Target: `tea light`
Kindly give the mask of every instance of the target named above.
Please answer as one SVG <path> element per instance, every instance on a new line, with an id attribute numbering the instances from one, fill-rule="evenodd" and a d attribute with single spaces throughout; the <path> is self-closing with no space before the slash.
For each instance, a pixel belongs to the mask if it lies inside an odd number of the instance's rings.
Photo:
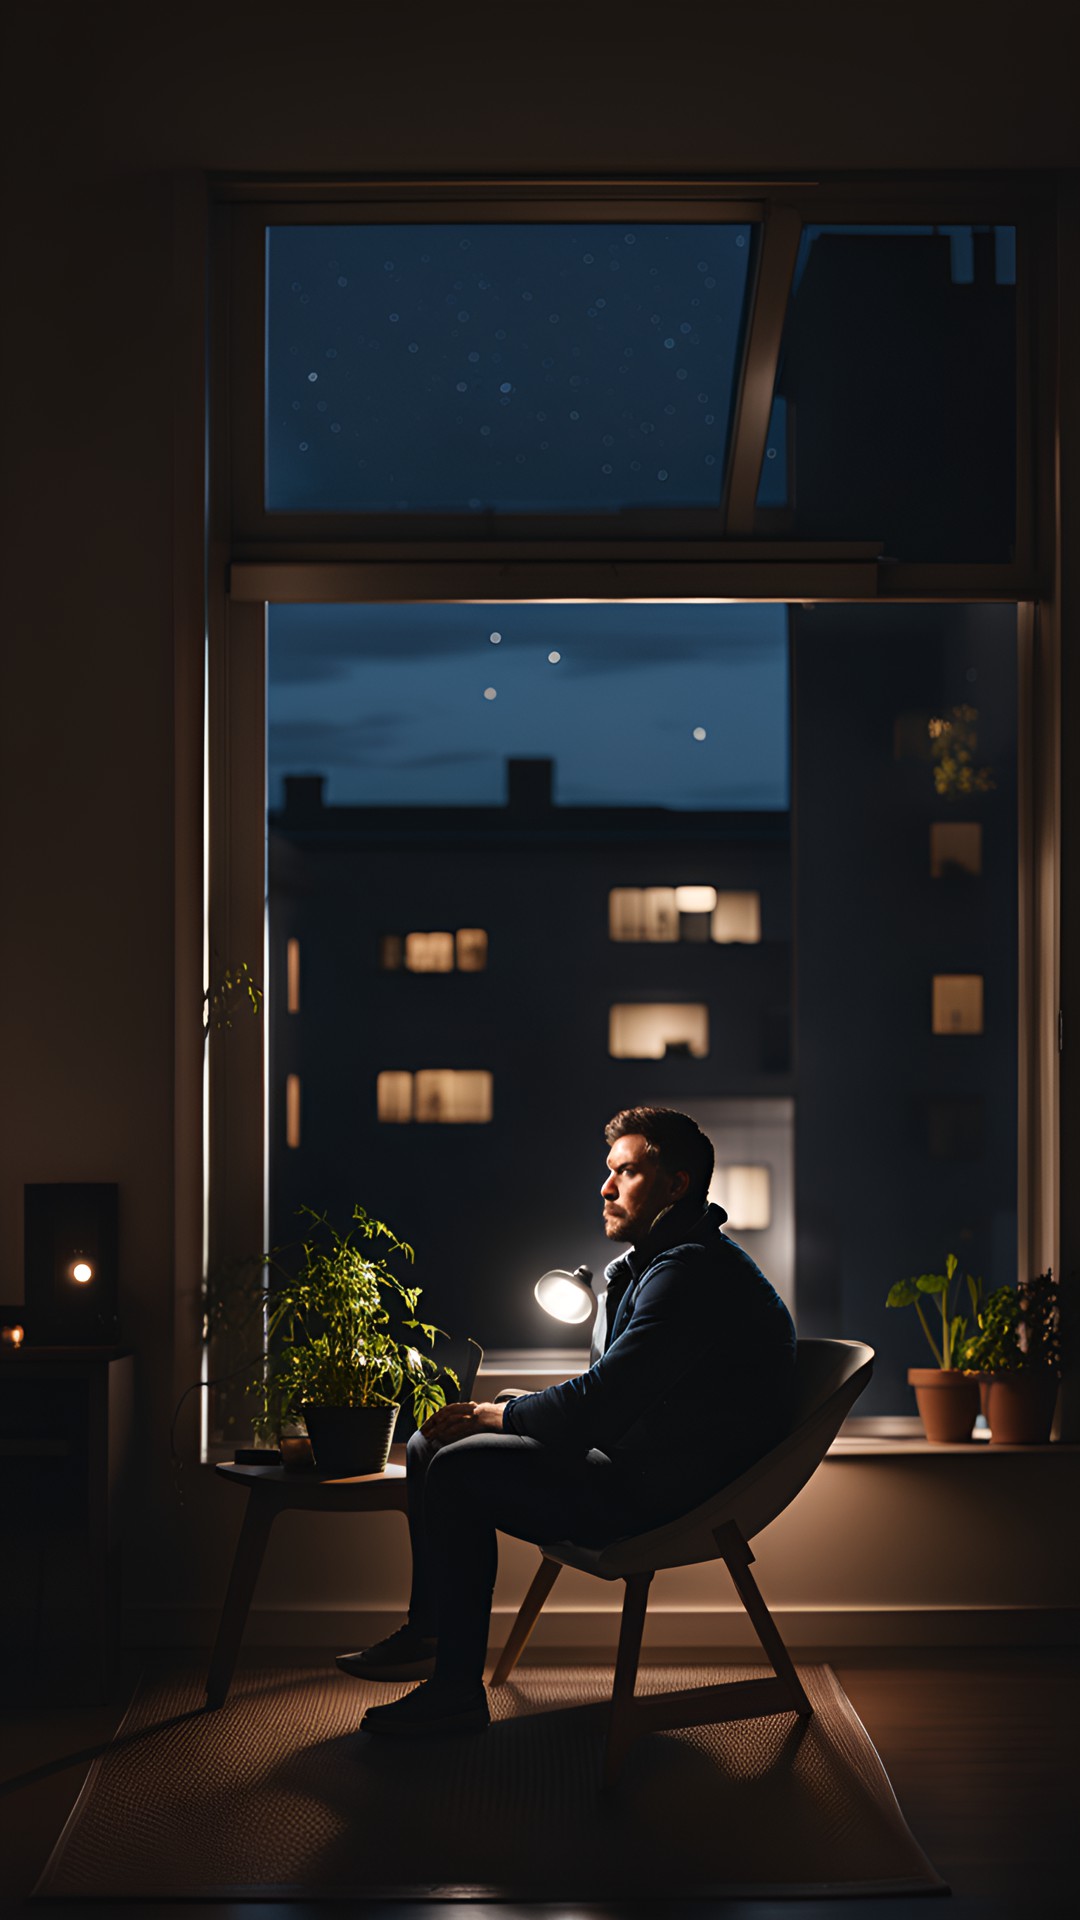
<path id="1" fill-rule="evenodd" d="M 20 1324 L 11 1326 L 4 1326 L 0 1331 L 0 1338 L 5 1346 L 15 1349 L 21 1348 L 25 1335 L 25 1330 Z"/>

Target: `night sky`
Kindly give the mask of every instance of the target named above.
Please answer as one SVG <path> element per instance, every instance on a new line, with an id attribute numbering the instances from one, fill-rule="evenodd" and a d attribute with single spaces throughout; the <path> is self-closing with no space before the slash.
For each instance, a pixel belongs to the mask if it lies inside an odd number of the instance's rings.
<path id="1" fill-rule="evenodd" d="M 270 511 L 616 511 L 630 507 L 718 507 L 753 238 L 752 226 L 731 224 L 495 224 L 273 227 L 268 234 L 267 445 L 266 505 Z"/>
<path id="2" fill-rule="evenodd" d="M 786 608 L 772 605 L 525 604 L 503 605 L 276 606 L 270 609 L 268 756 L 270 805 L 280 805 L 284 773 L 325 773 L 329 804 L 503 804 L 507 757 L 551 757 L 556 761 L 555 798 L 558 804 L 656 805 L 677 808 L 783 809 L 788 805 L 788 677 Z"/>

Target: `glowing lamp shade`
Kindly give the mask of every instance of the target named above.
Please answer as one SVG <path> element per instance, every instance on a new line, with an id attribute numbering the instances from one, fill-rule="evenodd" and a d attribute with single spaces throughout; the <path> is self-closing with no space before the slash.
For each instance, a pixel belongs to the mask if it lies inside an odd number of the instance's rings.
<path id="1" fill-rule="evenodd" d="M 717 1170 L 717 1184 L 722 1194 L 722 1201 L 728 1213 L 728 1223 L 734 1231 L 763 1231 L 769 1228 L 771 1217 L 771 1187 L 769 1167 L 764 1165 L 730 1165 Z"/>
<path id="2" fill-rule="evenodd" d="M 86 1259 L 77 1259 L 72 1266 L 71 1273 L 72 1280 L 81 1285 L 87 1284 L 93 1279 L 94 1273 L 93 1267 Z"/>
<path id="3" fill-rule="evenodd" d="M 586 1266 L 580 1266 L 572 1272 L 557 1269 L 548 1271 L 535 1284 L 534 1295 L 539 1305 L 555 1318 L 566 1324 L 583 1324 L 591 1318 L 596 1304 L 592 1288 L 592 1272 Z"/>

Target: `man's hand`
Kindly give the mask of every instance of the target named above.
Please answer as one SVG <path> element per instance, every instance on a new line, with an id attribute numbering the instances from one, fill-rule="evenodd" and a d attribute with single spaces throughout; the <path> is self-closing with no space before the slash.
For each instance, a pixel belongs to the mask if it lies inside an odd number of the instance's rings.
<path id="1" fill-rule="evenodd" d="M 420 1430 L 430 1440 L 440 1444 L 483 1431 L 503 1431 L 503 1408 L 492 1403 L 460 1402 L 447 1405 L 432 1414 Z"/>

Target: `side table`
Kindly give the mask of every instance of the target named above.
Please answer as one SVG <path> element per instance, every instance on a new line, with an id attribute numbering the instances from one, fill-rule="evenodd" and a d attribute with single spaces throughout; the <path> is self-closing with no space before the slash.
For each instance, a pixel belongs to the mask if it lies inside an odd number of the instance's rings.
<path id="1" fill-rule="evenodd" d="M 207 1678 L 206 1695 L 208 1707 L 220 1706 L 227 1697 L 271 1526 L 281 1512 L 292 1509 L 332 1513 L 407 1512 L 405 1466 L 393 1460 L 382 1473 L 337 1480 L 314 1472 L 286 1472 L 282 1466 L 219 1464 L 215 1470 L 223 1478 L 245 1489 L 248 1498 Z"/>

